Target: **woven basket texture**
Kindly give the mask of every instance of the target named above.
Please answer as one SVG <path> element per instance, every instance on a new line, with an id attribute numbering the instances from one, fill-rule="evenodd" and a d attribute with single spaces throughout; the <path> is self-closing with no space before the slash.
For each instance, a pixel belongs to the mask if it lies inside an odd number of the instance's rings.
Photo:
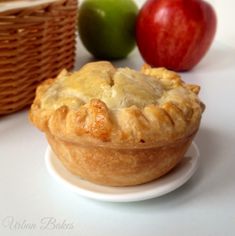
<path id="1" fill-rule="evenodd" d="M 37 6 L 0 12 L 0 115 L 11 113 L 21 109 L 32 103 L 37 85 L 42 81 L 48 78 L 53 78 L 64 68 L 69 70 L 73 68 L 75 57 L 77 6 L 77 0 L 56 0 L 55 2 L 45 3 Z"/>

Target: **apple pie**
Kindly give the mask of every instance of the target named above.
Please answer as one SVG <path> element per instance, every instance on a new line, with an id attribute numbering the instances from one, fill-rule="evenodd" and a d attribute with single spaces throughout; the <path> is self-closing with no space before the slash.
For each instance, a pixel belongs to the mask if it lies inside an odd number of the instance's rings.
<path id="1" fill-rule="evenodd" d="M 200 88 L 196 85 L 186 84 L 176 73 L 163 68 L 152 68 L 145 64 L 139 72 L 128 68 L 115 68 L 111 63 L 104 61 L 87 63 L 78 71 L 71 73 L 64 70 L 54 79 L 49 79 L 43 82 L 37 89 L 35 99 L 30 110 L 30 119 L 36 127 L 45 133 L 51 148 L 66 168 L 72 173 L 92 182 L 104 185 L 117 186 L 130 186 L 145 183 L 156 179 L 166 174 L 180 162 L 191 143 L 199 127 L 204 106 L 198 97 Z"/>

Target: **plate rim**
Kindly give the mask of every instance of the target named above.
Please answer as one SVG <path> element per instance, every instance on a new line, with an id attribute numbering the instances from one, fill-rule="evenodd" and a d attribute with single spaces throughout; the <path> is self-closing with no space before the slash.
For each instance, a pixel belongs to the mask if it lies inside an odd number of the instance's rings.
<path id="1" fill-rule="evenodd" d="M 157 187 L 151 189 L 146 191 L 146 190 L 141 193 L 136 192 L 132 193 L 125 193 L 121 194 L 109 193 L 102 193 L 85 189 L 67 180 L 61 176 L 53 163 L 53 160 L 59 163 L 61 166 L 68 174 L 78 178 L 82 181 L 88 182 L 89 184 L 99 186 L 103 188 L 133 188 L 138 187 L 141 185 L 126 187 L 112 187 L 95 184 L 90 182 L 86 180 L 80 179 L 80 177 L 72 174 L 63 166 L 59 159 L 53 158 L 53 155 L 57 156 L 56 155 L 48 144 L 45 154 L 45 159 L 47 170 L 52 177 L 59 183 L 61 184 L 61 182 L 68 188 L 73 192 L 87 198 L 93 199 L 101 201 L 112 202 L 130 202 L 143 201 L 149 199 L 160 197 L 173 191 L 185 184 L 194 174 L 199 167 L 200 155 L 199 149 L 195 142 L 193 141 L 189 148 L 192 147 L 194 152 L 192 166 L 186 172 L 181 175 L 173 182 L 174 184 L 162 189 L 161 191 L 157 191 Z M 158 181 L 158 179 L 142 185 L 152 184 Z"/>

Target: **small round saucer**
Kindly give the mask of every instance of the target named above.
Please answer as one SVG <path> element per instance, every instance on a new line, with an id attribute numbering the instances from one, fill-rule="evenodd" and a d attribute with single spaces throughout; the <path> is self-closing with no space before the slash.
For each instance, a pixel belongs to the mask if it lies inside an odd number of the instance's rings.
<path id="1" fill-rule="evenodd" d="M 170 192 L 176 189 L 184 184 L 194 174 L 198 167 L 199 161 L 199 151 L 195 143 L 193 142 L 180 164 L 166 175 L 154 181 L 145 184 L 129 187 L 111 187 L 99 185 L 90 182 L 82 179 L 74 175 L 67 170 L 61 163 L 53 152 L 49 146 L 48 147 L 45 154 L 46 164 L 48 170 L 51 175 L 60 183 L 69 189 L 76 193 L 85 197 L 104 201 L 117 202 L 126 202 L 139 201 L 153 198 L 161 196 Z"/>

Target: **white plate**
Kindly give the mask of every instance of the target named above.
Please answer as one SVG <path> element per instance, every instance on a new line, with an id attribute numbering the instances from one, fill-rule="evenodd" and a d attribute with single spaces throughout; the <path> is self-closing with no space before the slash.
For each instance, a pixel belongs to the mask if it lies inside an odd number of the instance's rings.
<path id="1" fill-rule="evenodd" d="M 91 183 L 76 176 L 72 174 L 64 167 L 50 148 L 48 145 L 45 156 L 46 160 L 46 165 L 49 172 L 57 181 L 69 189 L 78 194 L 89 198 L 106 201 L 115 202 L 128 202 L 144 200 L 153 198 L 161 196 L 170 192 L 176 189 L 184 184 L 194 174 L 197 169 L 199 161 L 199 151 L 195 143 L 192 144 L 181 163 L 169 173 L 163 177 L 157 180 L 141 185 L 130 187 L 108 187 Z"/>

